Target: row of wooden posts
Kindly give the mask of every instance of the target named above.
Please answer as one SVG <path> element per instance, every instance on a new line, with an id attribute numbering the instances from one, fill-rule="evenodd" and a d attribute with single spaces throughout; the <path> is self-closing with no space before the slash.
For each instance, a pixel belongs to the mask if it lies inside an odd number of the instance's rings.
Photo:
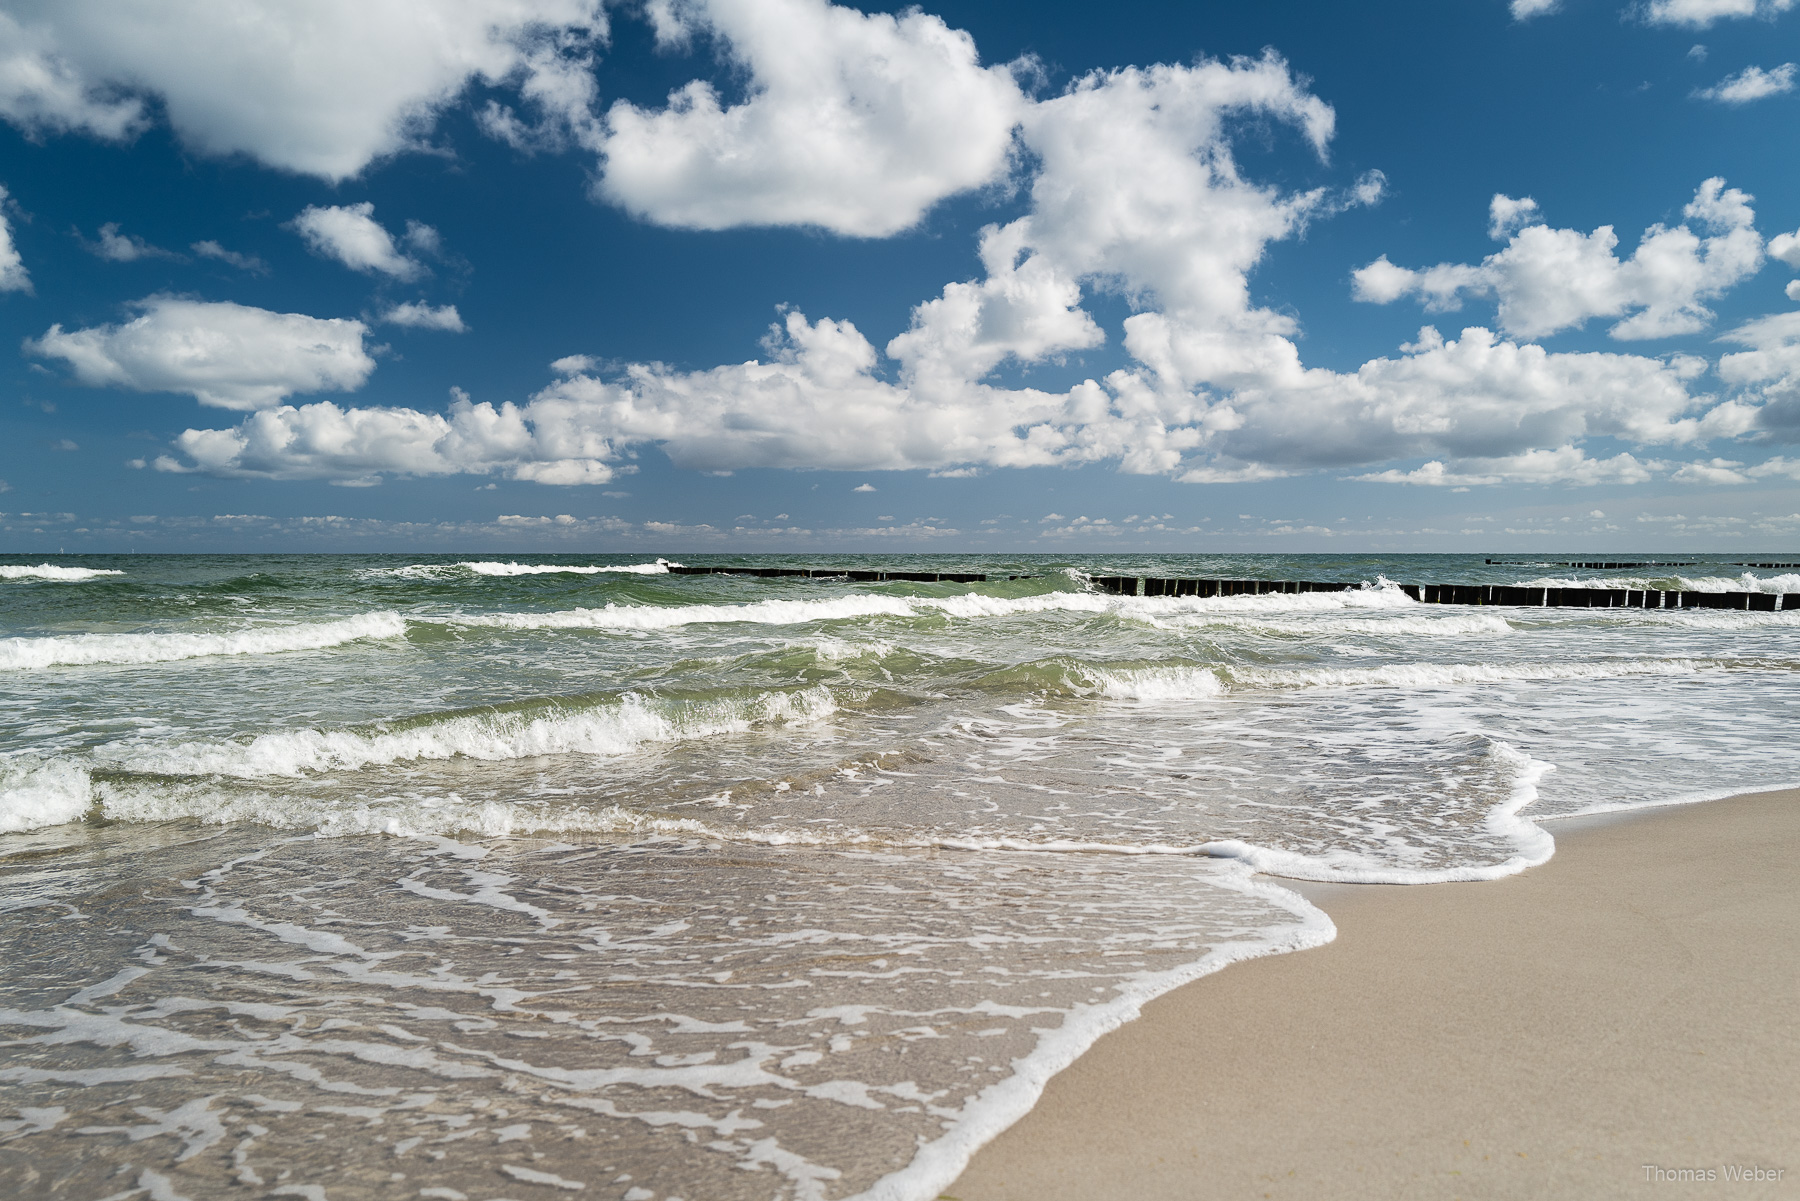
<path id="1" fill-rule="evenodd" d="M 1800 609 L 1800 594 L 1624 589 L 1498 585 L 1401 584 L 1400 589 L 1417 602 L 1432 604 L 1664 609 L 1720 609 L 1769 612 Z M 1097 576 L 1092 578 L 1095 587 L 1109 594 L 1146 597 L 1189 596 L 1201 598 L 1344 591 L 1356 585 L 1339 582 L 1145 578 L 1133 576 Z"/>
<path id="2" fill-rule="evenodd" d="M 1664 609 L 1718 609 L 1752 611 L 1800 611 L 1800 593 L 1722 592 L 1501 585 L 1403 584 L 1399 588 L 1417 602 L 1432 604 Z M 1091 577 L 1093 585 L 1105 593 L 1130 596 L 1204 598 L 1345 591 L 1357 585 L 1341 582 L 1166 578 L 1104 575 Z M 835 568 L 788 568 L 670 565 L 669 572 L 679 575 L 727 574 L 767 578 L 795 577 L 845 579 L 857 582 L 909 581 L 914 582 L 974 583 L 988 581 L 986 573 L 888 571 Z M 1036 577 L 1008 576 L 1010 580 Z"/>
<path id="3" fill-rule="evenodd" d="M 1703 564 L 1693 561 L 1671 562 L 1649 561 L 1562 561 L 1551 563 L 1535 560 L 1499 560 L 1487 559 L 1483 562 L 1488 565 L 1532 567 L 1557 566 L 1582 569 L 1611 570 L 1662 567 L 1697 567 Z M 1800 568 L 1800 562 L 1757 562 L 1713 563 L 1709 566 L 1730 566 L 1767 569 Z"/>

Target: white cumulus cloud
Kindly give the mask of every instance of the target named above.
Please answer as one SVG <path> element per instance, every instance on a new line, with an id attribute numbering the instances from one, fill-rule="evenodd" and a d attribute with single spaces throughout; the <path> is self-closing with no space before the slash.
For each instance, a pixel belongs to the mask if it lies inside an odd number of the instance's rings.
<path id="1" fill-rule="evenodd" d="M 1769 240 L 1767 247 L 1769 255 L 1796 270 L 1800 270 L 1800 231 L 1779 234 Z"/>
<path id="2" fill-rule="evenodd" d="M 189 393 L 203 404 L 245 411 L 278 404 L 291 394 L 354 390 L 361 386 L 376 365 L 362 347 L 366 327 L 359 321 L 274 312 L 227 302 L 208 302 L 154 295 L 133 305 L 139 315 L 122 324 L 66 331 L 58 324 L 25 345 L 30 354 L 65 361 L 83 385 L 123 387 L 137 391 Z"/>
<path id="3" fill-rule="evenodd" d="M 229 250 L 215 240 L 202 240 L 191 244 L 190 249 L 199 257 L 223 262 L 238 269 L 260 274 L 267 271 L 267 266 L 260 258 Z"/>
<path id="4" fill-rule="evenodd" d="M 1578 447 L 1566 446 L 1557 448 L 1534 450 L 1511 456 L 1454 460 L 1450 464 L 1434 459 L 1411 471 L 1390 470 L 1354 477 L 1362 481 L 1416 485 L 1465 487 L 1506 484 L 1636 484 L 1648 481 L 1667 465 L 1656 461 L 1645 464 L 1627 452 L 1595 460 Z M 1597 511 L 1590 515 L 1597 518 L 1605 515 Z"/>
<path id="5" fill-rule="evenodd" d="M 357 173 L 374 160 L 417 144 L 438 110 L 455 100 L 470 82 L 532 81 L 590 63 L 590 44 L 608 30 L 602 0 L 193 0 L 10 0 L 0 18 L 0 118 L 32 133 L 78 131 L 109 139 L 128 138 L 146 125 L 154 98 L 185 145 L 207 155 L 243 153 L 271 166 L 337 181 Z"/>
<path id="6" fill-rule="evenodd" d="M 433 307 L 422 302 L 408 302 L 391 307 L 380 315 L 381 322 L 407 327 L 459 333 L 466 332 L 467 327 L 454 305 Z"/>
<path id="7" fill-rule="evenodd" d="M 284 479 L 324 479 L 342 482 L 376 482 L 384 473 L 420 476 L 496 473 L 547 484 L 599 484 L 611 481 L 616 471 L 604 461 L 612 452 L 602 437 L 572 425 L 550 405 L 530 413 L 515 405 L 476 404 L 458 391 L 447 415 L 406 408 L 343 408 L 329 402 L 274 408 L 255 413 L 230 430 L 186 430 L 176 442 L 186 460 L 164 455 L 154 465 L 164 471 L 200 470 L 227 476 Z"/>
<path id="8" fill-rule="evenodd" d="M 1451 340 L 1428 326 L 1413 343 L 1346 373 L 1303 365 L 1293 316 L 1255 303 L 1249 278 L 1272 244 L 1349 205 L 1380 200 L 1377 176 L 1340 190 L 1285 191 L 1245 177 L 1231 148 L 1240 127 L 1291 129 L 1323 155 L 1335 116 L 1276 56 L 1097 72 L 1022 110 L 1016 128 L 1031 167 L 1026 215 L 980 232 L 974 278 L 952 281 L 914 307 L 909 325 L 881 346 L 850 321 L 787 310 L 759 359 L 691 371 L 638 363 L 610 371 L 586 355 L 556 360 L 552 381 L 522 404 L 475 404 L 460 396 L 446 413 L 314 404 L 259 412 L 232 429 L 188 430 L 168 468 L 362 482 L 384 475 L 465 472 L 562 483 L 598 482 L 627 469 L 637 448 L 655 446 L 679 467 L 717 472 L 756 467 L 952 471 L 1096 462 L 1199 484 L 1426 461 L 1401 477 L 1582 483 L 1623 482 L 1662 468 L 1637 447 L 1691 447 L 1765 431 L 1767 403 L 1759 396 L 1721 398 L 1699 390 L 1708 365 L 1699 357 L 1550 352 L 1509 332 L 1471 326 Z M 1470 265 L 1456 287 L 1503 289 L 1503 320 L 1554 327 L 1599 311 L 1674 324 L 1699 320 L 1698 301 L 1752 270 L 1763 252 L 1746 196 L 1709 180 L 1686 212 L 1709 236 L 1654 227 L 1630 261 L 1611 254 L 1610 229 L 1573 237 L 1627 298 L 1539 299 L 1518 263 Z M 1127 365 L 1061 390 L 1003 386 L 992 377 L 1005 363 L 1036 364 L 1079 353 L 1117 335 Z M 1549 230 L 1530 201 L 1500 197 L 1489 213 L 1514 259 Z M 1086 306 L 1097 290 L 1132 297 L 1132 313 L 1109 331 Z M 1395 296 L 1418 290 L 1414 273 L 1388 263 Z M 1541 264 L 1542 288 L 1569 287 L 1568 274 Z M 1594 458 L 1589 438 L 1631 444 Z M 1649 280 L 1654 261 L 1676 282 Z"/>
<path id="9" fill-rule="evenodd" d="M 1486 329 L 1472 326 L 1450 341 L 1429 328 L 1398 357 L 1371 360 L 1354 373 L 1299 369 L 1272 377 L 1266 385 L 1240 389 L 1230 402 L 1240 422 L 1211 439 L 1221 454 L 1238 461 L 1301 468 L 1360 464 L 1411 457 L 1500 458 L 1572 444 L 1586 437 L 1609 436 L 1641 444 L 1684 444 L 1743 433 L 1750 415 L 1731 406 L 1718 406 L 1698 417 L 1700 404 L 1687 387 L 1707 366 L 1697 358 L 1662 359 L 1607 353 L 1550 353 L 1539 346 L 1502 340 Z"/>
<path id="10" fill-rule="evenodd" d="M 1793 91 L 1795 86 L 1796 63 L 1786 63 L 1766 71 L 1753 65 L 1736 74 L 1728 76 L 1712 87 L 1695 91 L 1696 97 L 1728 104 L 1739 105 Z"/>
<path id="11" fill-rule="evenodd" d="M 1514 20 L 1521 21 L 1556 11 L 1560 4 L 1560 0 L 1510 0 L 1509 11 Z"/>
<path id="12" fill-rule="evenodd" d="M 100 226 L 98 241 L 86 244 L 94 254 L 103 259 L 115 262 L 131 262 L 145 259 L 166 258 L 171 259 L 181 257 L 166 249 L 149 244 L 141 236 L 122 234 L 120 223 L 110 222 Z"/>
<path id="13" fill-rule="evenodd" d="M 719 39 L 748 78 L 743 102 L 727 105 L 709 84 L 695 80 L 673 93 L 664 109 L 648 110 L 624 101 L 613 104 L 593 142 L 604 158 L 600 192 L 609 200 L 654 223 L 711 230 L 746 225 L 804 225 L 856 236 L 881 236 L 915 225 L 932 203 L 994 180 L 1004 168 L 1024 99 L 1006 67 L 982 67 L 970 36 L 915 8 L 897 15 L 866 13 L 816 0 L 698 0 L 653 8 L 666 44 L 691 27 L 704 26 Z"/>
<path id="14" fill-rule="evenodd" d="M 354 270 L 387 276 L 402 281 L 414 280 L 427 273 L 423 265 L 402 253 L 387 230 L 374 220 L 372 201 L 345 206 L 308 206 L 290 224 L 316 253 L 335 260 Z M 436 236 L 429 226 L 417 226 L 428 233 L 427 243 L 436 246 Z"/>
<path id="15" fill-rule="evenodd" d="M 1541 220 L 1535 202 L 1495 196 L 1490 213 L 1490 230 L 1497 236 L 1511 235 L 1505 248 L 1476 265 L 1445 263 L 1421 271 L 1397 266 L 1383 257 L 1353 273 L 1353 296 L 1361 301 L 1386 304 L 1409 294 L 1418 297 L 1429 311 L 1459 310 L 1466 296 L 1497 296 L 1500 327 L 1511 334 L 1532 339 L 1581 325 L 1596 317 L 1621 317 L 1608 332 L 1622 341 L 1696 333 L 1713 319 L 1704 304 L 1756 272 L 1762 264 L 1763 243 L 1754 226 L 1753 198 L 1715 178 L 1704 181 L 1684 210 L 1685 224 L 1670 228 L 1658 224 L 1647 228 L 1630 258 L 1622 259 L 1615 253 L 1619 240 L 1611 225 L 1588 232 L 1553 228 Z"/>
<path id="16" fill-rule="evenodd" d="M 0 186 L 0 292 L 16 291 L 29 292 L 33 290 L 29 274 L 15 245 L 11 224 L 4 207 L 9 197 L 5 188 Z"/>
<path id="17" fill-rule="evenodd" d="M 1786 442 L 1800 441 L 1800 312 L 1785 312 L 1753 320 L 1726 333 L 1720 340 L 1750 348 L 1721 356 L 1717 370 L 1722 380 L 1745 387 L 1763 402 L 1756 413 L 1757 425 L 1770 439 Z"/>
<path id="18" fill-rule="evenodd" d="M 1542 222 L 1540 206 L 1532 197 L 1516 198 L 1497 193 L 1491 198 L 1488 234 L 1493 240 L 1504 240 L 1519 229 Z"/>
<path id="19" fill-rule="evenodd" d="M 1759 17 L 1770 19 L 1792 8 L 1797 0 L 1650 0 L 1644 16 L 1650 23 L 1698 28 L 1707 27 L 1721 19 Z"/>

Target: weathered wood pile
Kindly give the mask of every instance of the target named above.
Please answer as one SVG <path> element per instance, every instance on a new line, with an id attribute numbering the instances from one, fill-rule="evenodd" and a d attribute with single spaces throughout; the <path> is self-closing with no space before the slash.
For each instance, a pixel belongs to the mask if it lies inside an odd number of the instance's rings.
<path id="1" fill-rule="evenodd" d="M 1402 591 L 1420 603 L 1493 606 L 1673 609 L 1717 609 L 1767 612 L 1800 610 L 1800 594 L 1566 587 L 1529 587 L 1509 585 L 1401 584 Z M 1094 586 L 1105 593 L 1128 596 L 1205 598 L 1345 591 L 1357 585 L 1344 582 L 1149 577 L 1104 575 L 1091 577 Z M 990 577 L 986 573 L 897 571 L 835 568 L 796 568 L 670 565 L 671 575 L 723 574 L 767 578 L 795 577 L 873 582 L 902 581 L 954 583 L 985 583 Z M 1567 565 L 1611 569 L 1651 566 L 1682 566 L 1677 564 L 1606 562 Z M 1740 566 L 1779 567 L 1800 565 L 1771 563 Z M 1038 578 L 1030 576 L 1007 576 L 1011 579 Z"/>
<path id="2" fill-rule="evenodd" d="M 1557 566 L 1569 568 L 1595 570 L 1610 570 L 1667 567 L 1690 567 L 1701 566 L 1696 562 L 1611 561 L 1570 561 L 1548 562 L 1536 560 L 1514 561 L 1485 559 L 1484 563 L 1488 565 L 1531 567 Z M 1721 564 L 1733 566 L 1755 566 L 1751 564 Z"/>
<path id="3" fill-rule="evenodd" d="M 1168 579 L 1119 576 L 1094 576 L 1092 581 L 1099 590 L 1118 595 L 1221 597 L 1267 594 L 1344 591 L 1354 586 L 1348 583 L 1326 582 L 1212 579 Z"/>
<path id="4" fill-rule="evenodd" d="M 1725 592 L 1492 585 L 1403 584 L 1398 586 L 1414 600 L 1429 604 L 1486 605 L 1537 607 L 1632 608 L 1652 609 L 1718 609 L 1771 612 L 1800 610 L 1800 594 Z M 1208 579 L 1170 579 L 1127 576 L 1092 576 L 1096 588 L 1114 595 L 1221 597 L 1344 591 L 1354 585 L 1337 582 Z"/>

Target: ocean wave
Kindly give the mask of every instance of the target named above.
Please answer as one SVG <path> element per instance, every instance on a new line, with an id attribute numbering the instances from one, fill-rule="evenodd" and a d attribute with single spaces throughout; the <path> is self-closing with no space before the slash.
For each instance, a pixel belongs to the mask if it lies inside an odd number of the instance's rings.
<path id="1" fill-rule="evenodd" d="M 1099 692 L 1110 698 L 1140 700 L 1196 700 L 1222 696 L 1227 689 L 1216 669 L 1190 666 L 1173 666 L 1130 669 L 1098 670 L 1093 671 Z"/>
<path id="2" fill-rule="evenodd" d="M 0 579 L 31 579 L 64 582 L 78 582 L 101 577 L 122 576 L 126 574 L 123 570 L 65 567 L 46 563 L 33 566 L 15 565 L 0 565 Z"/>
<path id="3" fill-rule="evenodd" d="M 769 600 L 740 605 L 707 604 L 674 606 L 620 605 L 536 613 L 463 614 L 447 619 L 462 625 L 531 630 L 584 629 L 659 630 L 694 624 L 739 623 L 786 625 L 880 615 L 911 617 L 919 612 L 908 598 L 870 595 L 814 600 Z"/>
<path id="4" fill-rule="evenodd" d="M 522 564 L 515 562 L 475 561 L 457 563 L 458 567 L 482 576 L 504 577 L 549 574 L 597 574 L 614 573 L 637 574 L 668 574 L 670 566 L 681 566 L 659 558 L 655 562 L 624 565 L 550 565 Z"/>
<path id="5" fill-rule="evenodd" d="M 261 626 L 220 634 L 152 633 L 114 634 L 88 634 L 0 639 L 0 669 L 36 669 L 54 666 L 160 663 L 215 656 L 257 655 L 292 651 L 325 649 L 357 640 L 395 638 L 406 634 L 406 622 L 396 613 L 381 611 L 330 621 L 279 626 Z"/>
<path id="6" fill-rule="evenodd" d="M 1351 618 L 1320 617 L 1306 620 L 1284 620 L 1274 617 L 1211 612 L 1196 612 L 1156 620 L 1156 624 L 1176 629 L 1200 626 L 1224 627 L 1254 633 L 1305 635 L 1363 635 L 1379 637 L 1414 636 L 1453 637 L 1475 635 L 1508 635 L 1515 629 L 1506 618 L 1490 613 L 1450 613 L 1439 615 Z"/>
<path id="7" fill-rule="evenodd" d="M 1280 688 L 1379 686 L 1411 688 L 1447 687 L 1470 684 L 1602 679 L 1626 676 L 1681 676 L 1748 665 L 1733 661 L 1694 658 L 1638 659 L 1604 659 L 1583 663 L 1558 662 L 1482 663 L 1413 663 L 1353 668 L 1258 668 L 1239 666 L 1219 669 L 1231 685 Z"/>
<path id="8" fill-rule="evenodd" d="M 601 811 L 578 806 L 541 811 L 529 804 L 395 799 L 393 804 L 361 805 L 306 795 L 247 794 L 227 782 L 302 778 L 308 774 L 457 758 L 494 762 L 563 754 L 610 756 L 628 755 L 647 745 L 719 737 L 773 724 L 802 724 L 822 720 L 838 710 L 829 688 L 819 687 L 700 701 L 659 701 L 632 694 L 589 708 L 455 714 L 396 728 L 279 730 L 238 741 L 106 745 L 84 755 L 44 760 L 28 756 L 0 760 L 0 835 L 78 821 L 96 805 L 109 820 L 150 821 L 190 818 L 217 823 L 250 822 L 336 833 L 386 833 L 473 829 L 497 835 L 522 832 L 679 833 L 719 836 L 697 821 L 634 813 L 610 806 Z"/>
<path id="9" fill-rule="evenodd" d="M 436 581 L 448 581 L 464 579 L 471 575 L 478 577 L 511 577 L 566 574 L 583 575 L 616 574 L 657 575 L 668 574 L 670 568 L 681 564 L 658 558 L 654 562 L 619 565 L 566 565 L 489 561 L 464 561 L 451 564 L 414 564 L 391 568 L 367 568 L 358 573 L 365 578 L 379 578 Z"/>
<path id="10" fill-rule="evenodd" d="M 1555 852 L 1554 837 L 1521 813 L 1539 798 L 1539 784 L 1544 776 L 1556 770 L 1555 765 L 1535 758 L 1502 741 L 1491 740 L 1487 754 L 1510 779 L 1508 799 L 1490 809 L 1482 822 L 1488 831 L 1514 847 L 1513 854 L 1498 862 L 1460 864 L 1449 868 L 1423 869 L 1370 861 L 1369 857 L 1342 848 L 1323 855 L 1302 853 L 1226 839 L 1196 849 L 1210 856 L 1237 859 L 1258 872 L 1298 879 L 1352 883 L 1419 884 L 1490 880 L 1516 874 L 1548 861 Z"/>
<path id="11" fill-rule="evenodd" d="M 74 763 L 60 759 L 44 760 L 30 754 L 0 759 L 0 834 L 21 832 L 76 821 L 84 815 L 93 803 L 92 783 L 88 772 Z"/>
<path id="12" fill-rule="evenodd" d="M 1078 694 L 1097 695 L 1112 699 L 1154 701 L 1211 699 L 1248 688 L 1394 687 L 1411 689 L 1482 684 L 1602 679 L 1629 676 L 1686 676 L 1709 670 L 1726 670 L 1749 665 L 1739 661 L 1679 658 L 1675 659 L 1620 659 L 1583 663 L 1417 663 L 1351 668 L 1259 668 L 1244 666 L 1169 665 L 1119 666 L 1061 661 L 1036 667 L 1040 674 L 1053 675 Z M 1783 661 L 1755 663 L 1791 671 L 1793 665 Z"/>
<path id="13" fill-rule="evenodd" d="M 964 619 L 990 619 L 1053 612 L 1100 614 L 1143 620 L 1193 613 L 1235 614 L 1401 608 L 1418 604 L 1396 588 L 1370 588 L 1335 593 L 1283 594 L 1227 598 L 1121 597 L 1089 592 L 1058 591 L 1023 597 L 1004 597 L 975 592 L 943 597 L 922 597 L 865 593 L 805 600 L 772 599 L 741 604 L 701 604 L 670 606 L 610 604 L 602 608 L 582 608 L 540 613 L 459 614 L 443 619 L 456 624 L 514 629 L 591 629 L 658 630 L 694 624 L 747 624 L 790 625 L 881 616 L 909 618 L 940 616 Z"/>
<path id="14" fill-rule="evenodd" d="M 186 743 L 169 746 L 101 748 L 94 753 L 97 762 L 108 769 L 138 774 L 240 778 L 294 777 L 313 772 L 351 770 L 396 763 L 461 758 L 502 761 L 558 754 L 625 755 L 647 743 L 672 742 L 741 732 L 760 725 L 816 721 L 837 711 L 830 690 L 817 686 L 793 692 L 766 692 L 739 698 L 666 702 L 629 694 L 604 704 L 581 708 L 542 706 L 529 710 L 465 713 L 360 729 L 299 728 L 265 733 L 244 741 Z"/>
<path id="15" fill-rule="evenodd" d="M 1749 571 L 1737 577 L 1708 576 L 1692 577 L 1678 576 L 1617 576 L 1580 579 L 1548 576 L 1521 581 L 1515 586 L 1534 588 L 1538 587 L 1686 591 L 1713 593 L 1736 592 L 1761 592 L 1779 594 L 1800 592 L 1800 574 L 1790 573 L 1769 577 L 1758 577 Z"/>
<path id="16" fill-rule="evenodd" d="M 737 837 L 694 819 L 638 812 L 615 805 L 537 805 L 512 801 L 465 801 L 455 798 L 385 798 L 379 803 L 357 803 L 223 788 L 205 783 L 178 787 L 107 781 L 94 785 L 95 804 L 108 820 L 138 822 L 193 820 L 215 825 L 257 824 L 279 829 L 310 831 L 326 837 L 386 836 L 562 837 L 655 836 L 770 843 L 778 840 Z"/>

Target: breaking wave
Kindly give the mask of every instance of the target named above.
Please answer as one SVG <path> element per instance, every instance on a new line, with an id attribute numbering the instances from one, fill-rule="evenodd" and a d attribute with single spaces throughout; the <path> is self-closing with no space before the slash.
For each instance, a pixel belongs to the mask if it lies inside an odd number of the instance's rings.
<path id="1" fill-rule="evenodd" d="M 499 762 L 555 754 L 623 755 L 646 743 L 669 742 L 741 732 L 766 723 L 815 721 L 837 710 L 830 691 L 820 686 L 794 692 L 768 692 L 742 698 L 663 702 L 628 693 L 612 702 L 588 707 L 538 706 L 531 709 L 436 716 L 360 729 L 293 729 L 264 733 L 246 741 L 189 743 L 166 747 L 102 749 L 95 757 L 106 766 L 133 773 L 182 776 L 203 775 L 245 778 L 296 776 L 310 772 L 350 770 L 403 762 L 460 758 Z"/>
<path id="2" fill-rule="evenodd" d="M 1037 666 L 1038 672 L 1079 693 L 1115 699 L 1152 701 L 1205 700 L 1245 689 L 1283 689 L 1369 686 L 1414 689 L 1540 681 L 1593 680 L 1631 676 L 1688 676 L 1703 672 L 1746 668 L 1792 670 L 1796 665 L 1784 661 L 1762 660 L 1746 661 L 1684 658 L 1603 660 L 1586 663 L 1513 663 L 1395 664 L 1372 667 L 1269 668 L 1191 665 L 1124 666 L 1061 662 Z"/>
<path id="3" fill-rule="evenodd" d="M 54 666 L 160 663 L 215 656 L 253 655 L 328 648 L 353 641 L 403 637 L 407 622 L 394 612 L 374 612 L 332 621 L 280 626 L 265 626 L 218 634 L 150 633 L 72 635 L 0 639 L 0 670 L 39 669 Z"/>
<path id="4" fill-rule="evenodd" d="M 347 729 L 304 728 L 272 731 L 245 740 L 103 746 L 84 756 L 0 759 L 0 833 L 18 832 L 77 821 L 98 802 L 109 819 L 162 820 L 188 816 L 215 821 L 256 821 L 280 826 L 341 827 L 341 833 L 385 829 L 393 813 L 390 805 L 377 820 L 357 806 L 299 796 L 242 796 L 219 790 L 214 781 L 295 778 L 315 773 L 461 758 L 492 762 L 565 754 L 621 757 L 650 744 L 719 737 L 773 724 L 799 724 L 822 720 L 838 710 L 829 688 L 815 688 L 700 701 L 662 701 L 633 694 L 583 708 L 539 705 L 530 710 L 432 715 L 411 722 Z M 591 826 L 588 810 L 576 809 L 560 817 L 534 818 L 524 806 L 456 803 L 435 814 L 435 823 L 503 832 L 526 827 L 657 832 L 700 831 L 694 822 L 656 825 L 654 819 L 610 810 Z"/>
<path id="5" fill-rule="evenodd" d="M 1779 594 L 1800 592 L 1800 574 L 1789 573 L 1770 577 L 1759 577 L 1748 571 L 1737 577 L 1711 576 L 1689 577 L 1675 575 L 1667 576 L 1615 576 L 1580 579 L 1547 576 L 1521 581 L 1517 586 L 1532 587 L 1693 591 L 1711 593 L 1740 592 L 1761 592 Z"/>
<path id="6" fill-rule="evenodd" d="M 659 558 L 655 562 L 624 565 L 543 565 L 512 562 L 476 561 L 457 563 L 458 567 L 482 576 L 506 577 L 551 574 L 598 574 L 615 573 L 651 575 L 668 574 L 671 566 L 681 566 Z"/>
<path id="7" fill-rule="evenodd" d="M 92 805 L 92 784 L 88 771 L 63 759 L 46 760 L 29 755 L 0 759 L 0 833 L 14 833 L 71 822 L 80 819 Z"/>
<path id="8" fill-rule="evenodd" d="M 123 570 L 65 567 L 45 563 L 33 566 L 15 565 L 0 565 L 0 579 L 32 579 L 65 582 L 77 582 L 102 577 L 126 575 Z"/>
<path id="9" fill-rule="evenodd" d="M 1091 592 L 1059 591 L 1024 597 L 1002 597 L 973 592 L 943 597 L 860 594 L 808 600 L 768 600 L 739 604 L 703 604 L 672 606 L 610 604 L 601 608 L 582 608 L 542 613 L 461 614 L 445 619 L 461 625 L 519 629 L 594 629 L 657 630 L 696 624 L 744 623 L 790 625 L 878 616 L 910 618 L 938 616 L 967 619 L 994 618 L 1053 612 L 1104 614 L 1143 620 L 1202 613 L 1242 614 L 1400 608 L 1417 604 L 1397 589 L 1366 589 L 1335 593 L 1279 594 L 1226 598 L 1150 598 L 1109 596 Z"/>

